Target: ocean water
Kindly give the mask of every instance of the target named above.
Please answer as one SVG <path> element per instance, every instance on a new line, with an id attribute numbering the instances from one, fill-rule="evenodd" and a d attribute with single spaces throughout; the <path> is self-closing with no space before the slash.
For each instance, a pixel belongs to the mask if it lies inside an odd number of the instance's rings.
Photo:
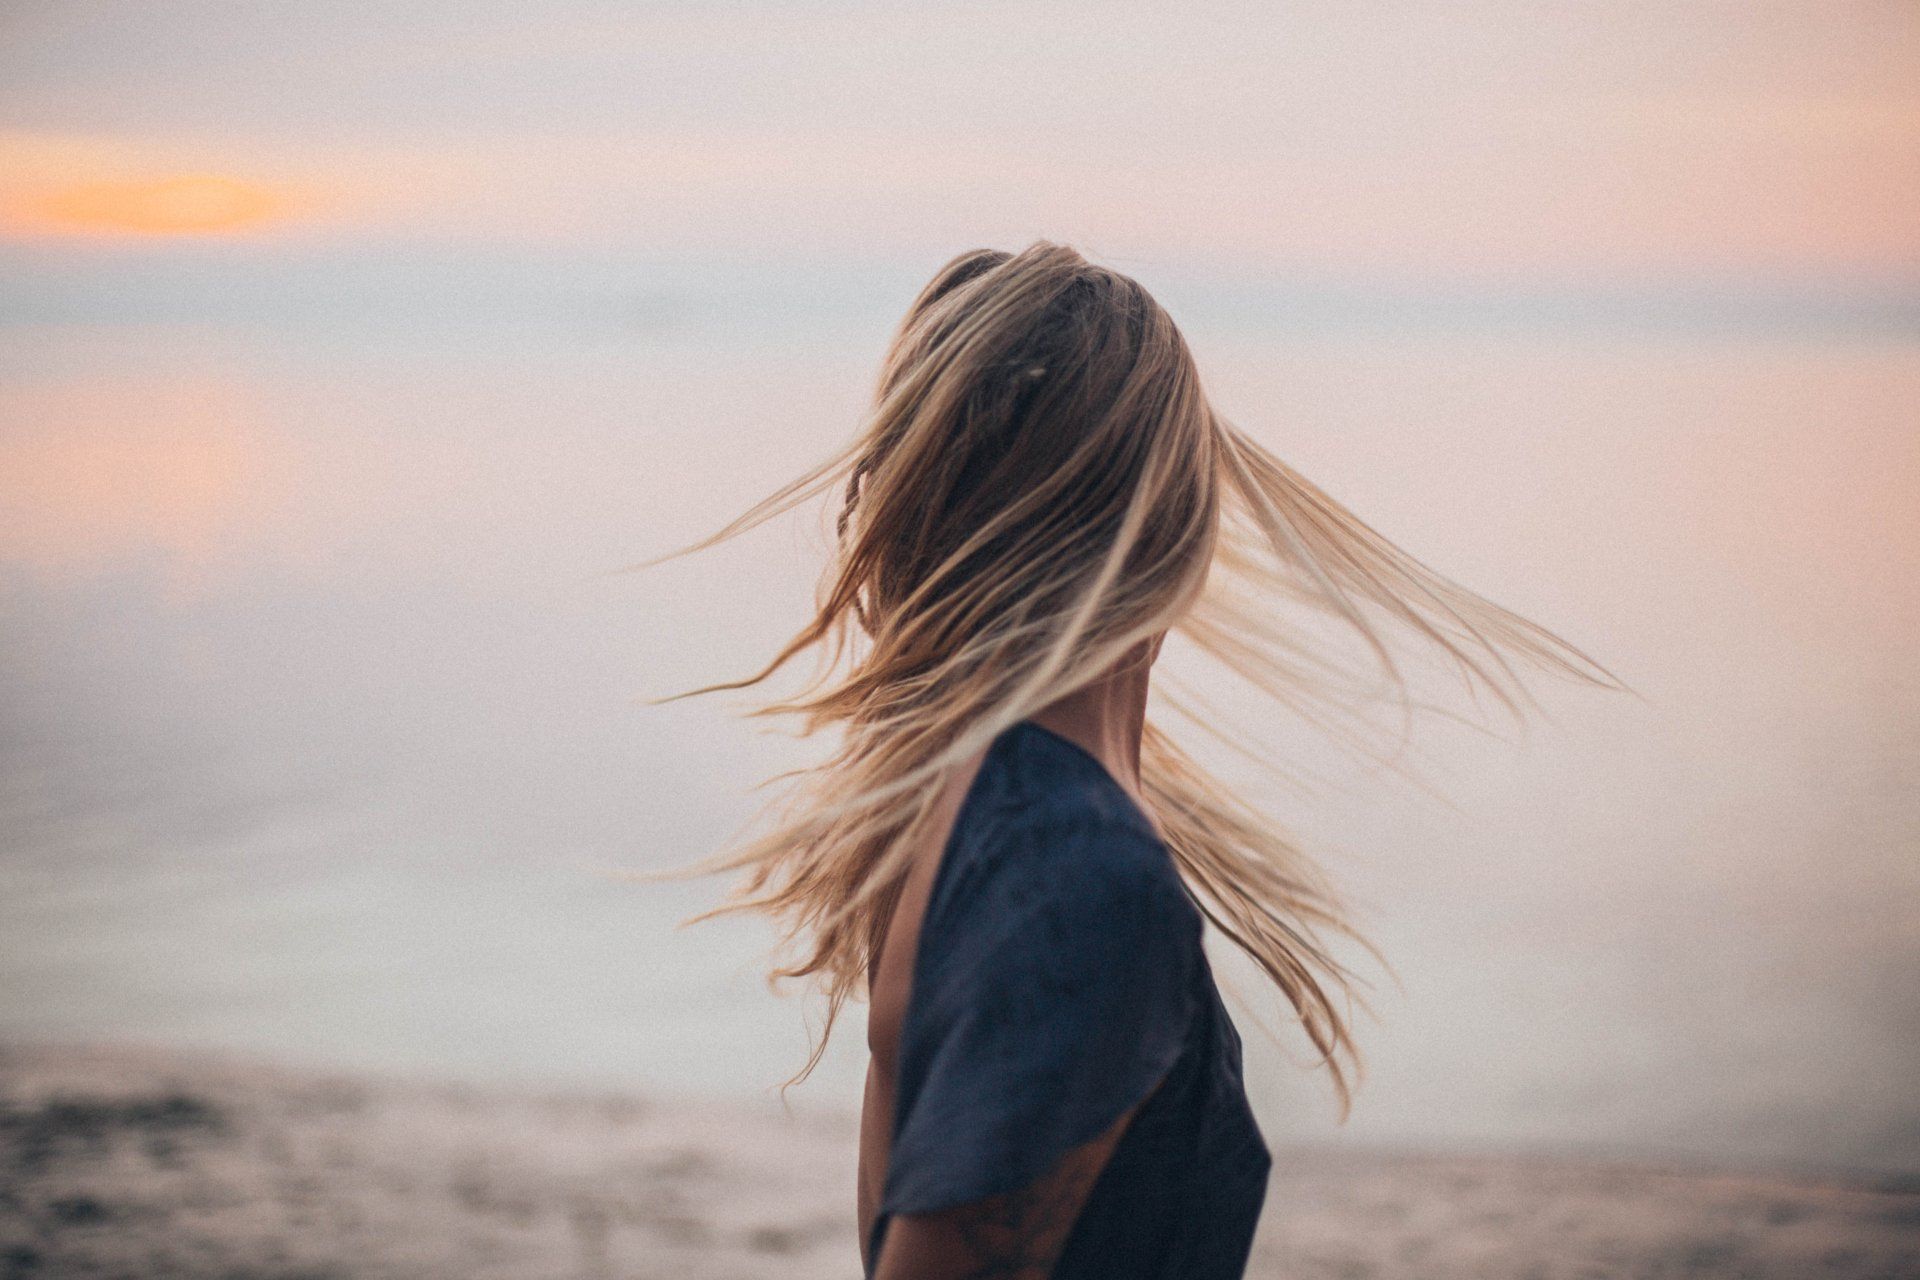
<path id="1" fill-rule="evenodd" d="M 0 1038 L 177 1043 L 382 1071 L 729 1095 L 773 1088 L 805 1058 L 809 1004 L 763 987 L 772 933 L 752 919 L 674 928 L 724 886 L 632 880 L 719 849 L 754 812 L 756 782 L 822 748 L 743 717 L 746 693 L 646 707 L 639 700 L 753 671 L 804 618 L 824 540 L 815 509 L 697 557 L 629 575 L 612 571 L 708 532 L 839 443 L 855 426 L 872 372 L 916 268 L 760 271 L 699 259 L 593 263 L 251 263 L 228 256 L 178 269 L 179 254 L 90 276 L 15 254 L 0 365 Z M 1372 1068 L 1345 1127 L 1275 1006 L 1229 956 L 1263 1121 L 1275 1140 L 1626 1152 L 1715 1161 L 1920 1171 L 1920 694 L 1912 670 L 1920 601 L 1920 355 L 1914 305 L 1897 293 L 1424 294 L 1188 277 L 1163 282 L 1226 412 L 1427 562 L 1568 635 L 1636 687 L 1638 700 L 1540 683 L 1545 718 L 1525 729 L 1420 723 L 1409 748 L 1423 791 L 1253 705 L 1247 720 L 1305 785 L 1287 789 L 1236 773 L 1273 814 L 1310 835 L 1399 977 L 1379 973 L 1360 1035 Z M 851 1106 L 863 1067 L 857 1010 L 796 1105 Z M 1166 669 L 1210 687 L 1175 640 Z"/>

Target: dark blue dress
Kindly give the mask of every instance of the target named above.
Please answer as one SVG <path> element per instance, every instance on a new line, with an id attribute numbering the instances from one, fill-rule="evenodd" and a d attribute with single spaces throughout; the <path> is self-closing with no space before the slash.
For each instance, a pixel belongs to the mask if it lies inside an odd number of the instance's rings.
<path id="1" fill-rule="evenodd" d="M 1203 920 L 1150 822 L 1099 761 L 1074 742 L 1026 720 L 995 738 L 960 807 L 926 906 L 899 1045 L 892 1145 L 868 1254 L 876 1262 L 890 1215 L 940 1210 L 1031 1185 L 1073 1148 L 1098 1136 L 1145 1098 L 1087 1198 L 1053 1274 L 1057 1278 L 1228 1280 L 1243 1275 L 1271 1161 L 1244 1094 L 1239 1038 L 1222 1004 L 1201 945 Z"/>

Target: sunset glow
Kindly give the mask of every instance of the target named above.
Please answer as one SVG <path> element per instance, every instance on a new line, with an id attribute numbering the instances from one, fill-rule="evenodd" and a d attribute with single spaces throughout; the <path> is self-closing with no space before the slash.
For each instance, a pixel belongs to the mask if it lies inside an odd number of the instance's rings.
<path id="1" fill-rule="evenodd" d="M 63 190 L 39 201 L 34 211 L 48 224 L 61 230 L 151 236 L 211 235 L 243 231 L 284 220 L 292 213 L 292 202 L 283 194 L 256 184 L 215 174 L 188 174 L 149 180 L 92 183 Z"/>
<path id="2" fill-rule="evenodd" d="M 87 572 L 134 557 L 150 557 L 181 573 L 209 563 L 246 515 L 246 501 L 273 481 L 275 460 L 254 425 L 256 415 L 239 385 L 219 377 L 183 376 L 175 378 L 107 378 L 91 381 L 60 380 L 0 386 L 0 419 L 15 425 L 0 442 L 0 568 L 18 567 L 49 574 Z"/>

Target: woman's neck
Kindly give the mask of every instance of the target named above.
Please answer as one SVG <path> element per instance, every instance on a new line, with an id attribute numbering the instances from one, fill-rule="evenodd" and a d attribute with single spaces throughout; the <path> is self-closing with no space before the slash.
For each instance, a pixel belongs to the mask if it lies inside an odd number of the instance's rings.
<path id="1" fill-rule="evenodd" d="M 1140 761 L 1151 666 L 1159 650 L 1159 635 L 1143 641 L 1104 676 L 1045 706 L 1027 718 L 1079 745 L 1102 762 L 1114 779 L 1144 805 L 1141 786 Z"/>

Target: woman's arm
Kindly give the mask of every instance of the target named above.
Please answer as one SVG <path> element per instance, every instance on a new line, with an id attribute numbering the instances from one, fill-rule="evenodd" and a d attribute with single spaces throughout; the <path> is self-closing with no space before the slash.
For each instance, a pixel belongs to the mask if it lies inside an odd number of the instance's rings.
<path id="1" fill-rule="evenodd" d="M 888 1223 L 874 1280 L 1047 1280 L 1089 1193 L 1137 1107 L 1124 1114 L 1101 1136 L 1068 1152 L 1049 1173 L 1026 1188 L 937 1212 L 898 1215 Z"/>

